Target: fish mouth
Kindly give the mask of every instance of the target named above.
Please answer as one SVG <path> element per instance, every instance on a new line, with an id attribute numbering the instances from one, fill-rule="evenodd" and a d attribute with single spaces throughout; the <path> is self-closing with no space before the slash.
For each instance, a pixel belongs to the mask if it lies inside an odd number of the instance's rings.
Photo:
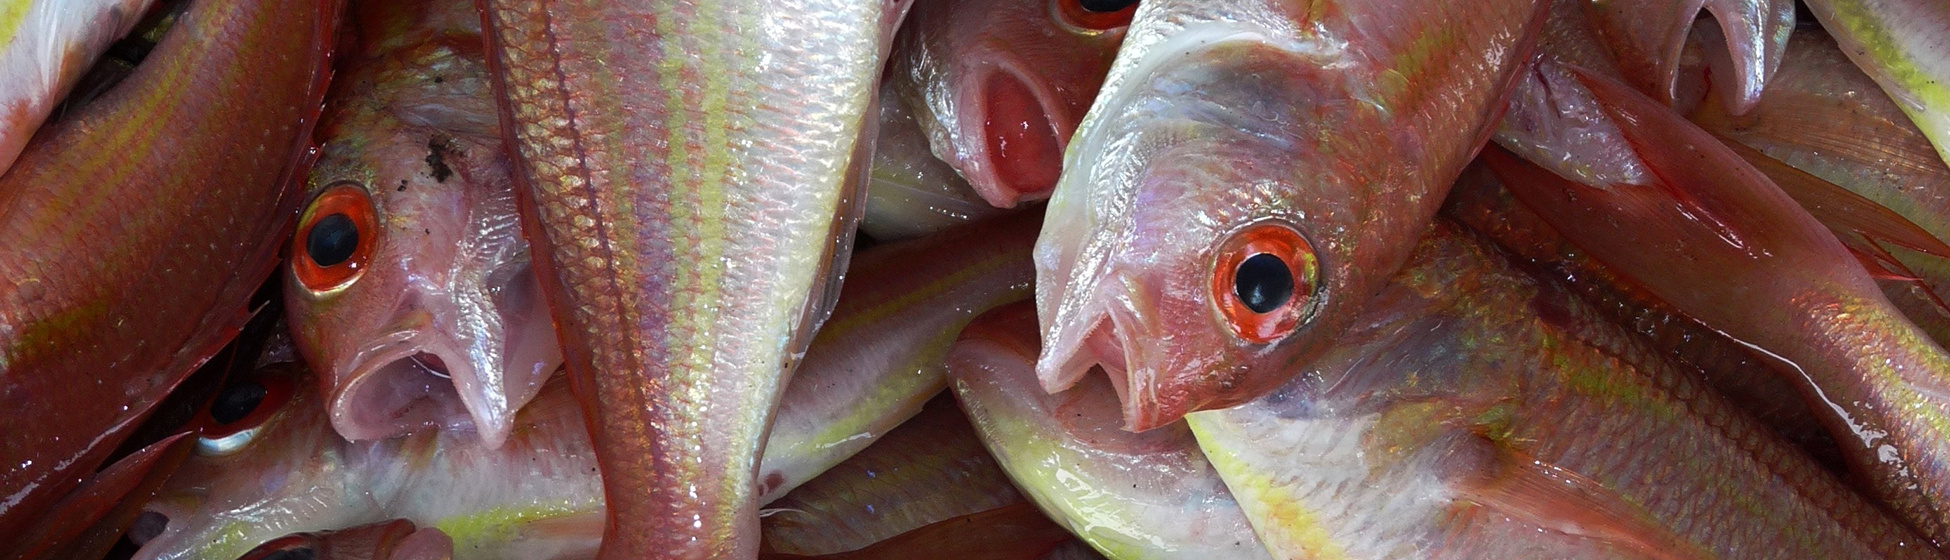
<path id="1" fill-rule="evenodd" d="M 964 122 L 977 123 L 980 141 L 974 144 L 972 158 L 982 163 L 967 169 L 971 185 L 990 204 L 1000 208 L 1012 208 L 1020 202 L 1048 199 L 1061 174 L 1063 153 L 1075 124 L 1048 88 L 1040 88 L 1013 64 L 1001 62 L 986 66 L 977 79 L 973 103 L 964 104 L 975 112 L 974 118 Z"/>
<path id="2" fill-rule="evenodd" d="M 1042 352 L 1036 364 L 1037 378 L 1046 391 L 1054 394 L 1074 387 L 1094 369 L 1099 369 L 1108 377 L 1119 401 L 1126 431 L 1143 432 L 1172 423 L 1191 410 L 1183 399 L 1160 398 L 1171 392 L 1161 391 L 1158 365 L 1146 351 L 1151 349 L 1138 318 L 1141 293 L 1113 280 L 1101 286 L 1080 312 L 1068 317 L 1059 316 L 1045 331 Z M 1104 296 L 1106 288 L 1123 292 L 1116 296 Z"/>
<path id="3" fill-rule="evenodd" d="M 473 427 L 472 417 L 463 399 L 463 394 L 478 392 L 478 381 L 471 366 L 453 346 L 426 332 L 410 330 L 392 334 L 350 360 L 349 373 L 339 378 L 350 380 L 335 392 L 330 405 L 332 426 L 346 439 L 355 441 L 384 439 L 427 427 L 446 428 Z"/>

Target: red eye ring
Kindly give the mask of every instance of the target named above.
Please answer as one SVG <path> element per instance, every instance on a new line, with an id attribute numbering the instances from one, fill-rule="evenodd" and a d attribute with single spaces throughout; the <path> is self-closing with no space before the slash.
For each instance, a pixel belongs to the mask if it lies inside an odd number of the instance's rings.
<path id="1" fill-rule="evenodd" d="M 327 188 L 318 195 L 299 218 L 299 227 L 294 237 L 291 255 L 291 266 L 294 278 L 300 286 L 314 293 L 328 292 L 348 286 L 359 278 L 367 267 L 378 237 L 376 213 L 370 196 L 362 186 L 349 182 L 340 182 Z M 323 248 L 333 253 L 321 264 L 313 251 L 320 248 L 321 237 L 324 242 Z"/>
<path id="2" fill-rule="evenodd" d="M 1240 338 L 1253 343 L 1272 343 L 1294 331 L 1312 306 L 1319 273 L 1318 261 L 1312 246 L 1293 226 L 1281 220 L 1264 220 L 1247 225 L 1234 233 L 1218 248 L 1212 273 L 1211 296 L 1221 317 Z"/>
<path id="3" fill-rule="evenodd" d="M 1057 14 L 1061 21 L 1075 27 L 1097 31 L 1106 31 L 1128 26 L 1132 19 L 1139 3 L 1138 1 L 1130 1 L 1125 5 L 1112 11 L 1099 11 L 1084 7 L 1086 3 L 1096 0 L 1056 0 Z"/>

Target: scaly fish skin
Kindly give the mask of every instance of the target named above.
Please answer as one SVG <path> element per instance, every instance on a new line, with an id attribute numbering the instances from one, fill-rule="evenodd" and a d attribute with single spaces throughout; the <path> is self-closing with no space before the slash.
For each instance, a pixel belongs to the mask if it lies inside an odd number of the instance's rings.
<path id="1" fill-rule="evenodd" d="M 546 1 L 481 0 L 505 135 L 517 151 L 516 179 L 535 260 L 601 460 L 610 507 L 602 558 L 751 558 L 757 553 L 757 508 L 754 479 L 764 432 L 795 360 L 829 304 L 829 277 L 851 230 L 841 196 L 865 174 L 867 163 L 855 146 L 866 133 L 882 55 L 907 4 L 880 0 L 819 0 L 786 6 L 751 0 L 552 0 Z"/>
<path id="2" fill-rule="evenodd" d="M 1167 424 L 1188 412 L 1244 402 L 1279 385 L 1293 366 L 1322 351 L 1364 301 L 1401 264 L 1461 168 L 1486 139 L 1507 87 L 1543 22 L 1544 3 L 1532 0 L 1311 2 L 1165 0 L 1142 4 L 1096 104 L 1073 139 L 1037 250 L 1038 298 L 1045 335 L 1038 373 L 1050 391 L 1072 386 L 1093 364 L 1102 364 L 1119 385 L 1127 428 L 1141 430 Z M 1259 288 L 1235 277 L 1235 266 L 1258 254 L 1273 254 L 1286 269 L 1284 297 L 1249 302 L 1234 295 Z"/>
<path id="3" fill-rule="evenodd" d="M 1108 557 L 1120 559 L 1259 559 L 1268 558 L 1239 506 L 1198 449 L 1182 422 L 1139 434 L 1120 430 L 1117 399 L 1107 379 L 1091 378 L 1062 393 L 1046 394 L 1035 379 L 1033 364 L 1037 353 L 1034 311 L 1027 303 L 1004 307 L 981 316 L 964 331 L 949 356 L 948 366 L 956 395 L 989 450 L 1016 485 L 1053 518 Z"/>
<path id="4" fill-rule="evenodd" d="M 1950 164 L 1950 35 L 1943 31 L 1950 28 L 1950 5 L 1936 0 L 1809 0 L 1804 3 L 1842 47 L 1845 54 L 1875 80 L 1930 140 L 1942 160 Z"/>
<path id="5" fill-rule="evenodd" d="M 445 534 L 434 528 L 417 529 L 410 521 L 396 519 L 389 521 L 330 531 L 295 534 L 269 542 L 245 554 L 238 560 L 257 560 L 303 558 L 318 560 L 452 560 L 453 544 Z"/>
<path id="6" fill-rule="evenodd" d="M 145 14 L 153 0 L 10 0 L 0 7 L 0 174 L 7 170 L 54 109 L 114 41 L 129 33 Z"/>
<path id="7" fill-rule="evenodd" d="M 490 446 L 505 440 L 516 412 L 563 363 L 518 220 L 514 192 L 480 40 L 479 16 L 467 2 L 364 2 L 351 14 L 362 42 L 343 65 L 320 126 L 320 157 L 307 183 L 314 196 L 332 189 L 305 213 L 286 273 L 285 304 L 297 348 L 320 373 L 318 380 L 332 400 L 332 421 L 342 435 L 355 440 L 388 438 L 416 428 L 472 425 Z M 352 256 L 322 255 L 340 267 L 362 267 L 348 277 L 321 270 L 314 249 L 308 239 L 326 239 L 351 227 L 360 244 Z M 370 215 L 370 222 L 331 223 L 329 216 Z"/>
<path id="8" fill-rule="evenodd" d="M 44 128 L 0 180 L 0 234 L 13 242 L 0 255 L 0 407 L 17 419 L 0 443 L 0 535 L 14 534 L 105 458 L 167 392 L 229 340 L 246 322 L 249 297 L 273 271 L 299 195 L 296 179 L 325 88 L 341 4 L 335 0 L 281 4 L 212 0 L 193 5 L 131 77 L 64 120 Z"/>
<path id="9" fill-rule="evenodd" d="M 919 0 L 898 39 L 887 79 L 928 133 L 934 154 L 955 168 L 989 204 L 1003 208 L 1048 197 L 1061 171 L 1063 152 L 1103 82 L 1137 2 L 1086 2 L 1079 0 Z"/>
<path id="10" fill-rule="evenodd" d="M 1187 417 L 1201 445 L 1276 558 L 1935 558 L 1935 549 L 1718 396 L 1565 290 L 1515 270 L 1506 259 L 1449 224 L 1438 224 L 1413 261 L 1375 301 L 1341 343 L 1282 389 L 1247 405 Z"/>

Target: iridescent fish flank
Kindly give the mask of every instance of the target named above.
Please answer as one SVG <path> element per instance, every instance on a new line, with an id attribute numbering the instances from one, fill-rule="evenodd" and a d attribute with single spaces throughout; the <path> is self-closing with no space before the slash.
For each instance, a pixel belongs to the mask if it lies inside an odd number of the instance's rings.
<path id="1" fill-rule="evenodd" d="M 1374 289 L 1399 267 L 1465 163 L 1485 141 L 1515 69 L 1527 57 L 1546 12 L 1534 0 L 1313 2 L 1305 5 L 1259 0 L 1171 0 L 1143 3 L 1102 92 L 1071 145 L 1037 250 L 1038 298 L 1044 345 L 1037 369 L 1043 385 L 1052 392 L 1074 385 L 1092 365 L 1104 365 L 1121 397 L 1126 428 L 1140 431 L 1168 423 L 1188 412 L 1238 403 L 1279 385 L 1296 364 L 1321 351 Z"/>
<path id="2" fill-rule="evenodd" d="M 571 378 L 589 419 L 610 508 L 601 558 L 752 558 L 758 549 L 755 473 L 766 429 L 786 378 L 832 301 L 857 211 L 841 204 L 866 174 L 876 79 L 907 2 L 882 0 L 812 0 L 789 7 L 756 0 L 477 0 L 484 13 L 505 136 L 516 149 L 517 191 Z"/>
<path id="3" fill-rule="evenodd" d="M 313 200 L 302 215 L 291 250 L 285 292 L 287 311 L 298 349 L 321 374 L 317 380 L 331 401 L 332 423 L 342 435 L 355 441 L 390 437 L 417 428 L 473 425 L 487 444 L 497 445 L 507 437 L 515 414 L 563 361 L 518 220 L 513 183 L 488 78 L 477 13 L 466 3 L 411 0 L 359 3 L 351 14 L 362 39 L 330 96 L 320 131 L 321 156 L 309 179 Z"/>
<path id="4" fill-rule="evenodd" d="M 899 38 L 887 81 L 912 108 L 931 141 L 933 154 L 952 165 L 990 205 L 1005 208 L 1048 197 L 1061 171 L 1063 151 L 1098 92 L 1139 0 L 920 0 Z"/>

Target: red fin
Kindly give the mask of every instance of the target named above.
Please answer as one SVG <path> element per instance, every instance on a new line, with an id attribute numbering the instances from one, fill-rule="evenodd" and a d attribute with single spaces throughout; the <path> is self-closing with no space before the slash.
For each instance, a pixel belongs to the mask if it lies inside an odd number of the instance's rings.
<path id="1" fill-rule="evenodd" d="M 32 536 L 0 558 L 18 559 L 102 558 L 141 512 L 147 503 L 189 455 L 196 440 L 187 432 L 160 441 L 117 462 L 85 482 L 39 517 L 38 521 L 22 534 Z"/>
<path id="2" fill-rule="evenodd" d="M 1524 455 L 1472 434 L 1459 442 L 1446 463 L 1451 468 L 1464 470 L 1450 480 L 1461 498 L 1523 522 L 1559 532 L 1602 541 L 1638 557 L 1656 560 L 1706 560 L 1712 556 L 1657 522 L 1646 511 L 1597 482 L 1579 474 Z"/>
<path id="3" fill-rule="evenodd" d="M 1771 157 L 1750 147 L 1722 136 L 1714 135 L 1736 154 L 1767 176 L 1779 187 L 1846 242 L 1851 232 L 1869 239 L 1889 242 L 1931 255 L 1950 258 L 1950 246 L 1896 212 L 1862 196 Z"/>
<path id="4" fill-rule="evenodd" d="M 1766 331 L 1764 312 L 1797 292 L 1842 290 L 1872 300 L 1879 291 L 1836 237 L 1776 185 L 1712 136 L 1665 107 L 1611 79 L 1573 68 L 1572 72 L 1592 92 L 1651 171 L 1653 185 L 1616 185 L 1600 188 L 1582 186 L 1520 161 L 1499 149 L 1486 149 L 1483 157 L 1518 199 L 1541 215 L 1569 239 L 1688 314 L 1729 333 Z"/>
<path id="5" fill-rule="evenodd" d="M 967 560 L 1036 560 L 1071 538 L 1071 534 L 1045 516 L 1030 503 L 1024 502 L 942 521 L 913 530 L 856 551 L 818 556 L 770 554 L 762 556 L 761 560 L 869 560 L 921 558 L 951 558 Z"/>

